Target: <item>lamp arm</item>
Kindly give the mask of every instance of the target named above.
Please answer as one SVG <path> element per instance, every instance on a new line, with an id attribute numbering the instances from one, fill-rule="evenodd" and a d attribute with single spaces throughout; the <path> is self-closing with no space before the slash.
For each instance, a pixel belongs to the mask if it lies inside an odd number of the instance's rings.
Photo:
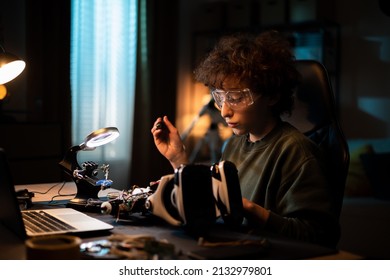
<path id="1" fill-rule="evenodd" d="M 81 169 L 81 168 L 78 163 L 77 158 L 77 152 L 81 150 L 81 147 L 79 146 L 73 146 L 72 148 L 67 151 L 62 161 L 59 162 L 59 165 L 61 165 L 69 175 L 73 177 L 73 171 L 77 169 Z"/>

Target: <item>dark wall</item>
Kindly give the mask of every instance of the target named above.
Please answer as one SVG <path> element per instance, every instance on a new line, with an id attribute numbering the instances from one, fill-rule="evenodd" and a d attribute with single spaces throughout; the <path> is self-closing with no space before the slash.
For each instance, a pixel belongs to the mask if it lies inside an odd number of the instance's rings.
<path id="1" fill-rule="evenodd" d="M 70 1 L 30 1 L 16 0 L 14 1 L 2 1 L 1 7 L 3 39 L 8 51 L 12 52 L 23 58 L 26 63 L 26 67 L 22 75 L 6 85 L 10 92 L 9 100 L 3 105 L 4 113 L 12 117 L 14 124 L 11 128 L 4 131 L 7 135 L 6 140 L 0 140 L 0 145 L 7 149 L 11 164 L 17 164 L 17 170 L 13 170 L 15 183 L 34 183 L 61 180 L 62 176 L 61 172 L 52 172 L 48 177 L 47 160 L 45 150 L 56 150 L 50 161 L 55 171 L 59 168 L 55 165 L 70 145 L 71 102 L 70 95 L 70 72 L 69 68 L 70 50 Z M 24 146 L 23 158 L 18 152 L 17 146 Z M 41 158 L 36 150 L 41 149 Z M 57 129 L 44 129 L 44 128 L 54 127 Z M 39 147 L 30 143 L 38 143 Z M 28 136 L 25 131 L 29 131 Z"/>
<path id="2" fill-rule="evenodd" d="M 28 119 L 34 121 L 60 121 L 66 126 L 68 132 L 70 120 L 70 70 L 69 66 L 70 62 L 70 1 L 26 1 L 26 57 L 28 68 L 27 92 L 29 113 Z"/>

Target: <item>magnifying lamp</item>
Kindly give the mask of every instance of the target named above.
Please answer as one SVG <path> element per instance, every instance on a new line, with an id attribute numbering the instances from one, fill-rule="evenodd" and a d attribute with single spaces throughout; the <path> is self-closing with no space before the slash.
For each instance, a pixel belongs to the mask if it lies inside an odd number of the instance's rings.
<path id="1" fill-rule="evenodd" d="M 108 187 L 107 180 L 102 180 L 96 177 L 98 165 L 92 161 L 84 162 L 81 167 L 77 160 L 77 153 L 80 151 L 90 151 L 95 150 L 95 148 L 106 144 L 116 139 L 119 135 L 118 129 L 114 127 L 106 127 L 94 131 L 87 136 L 81 144 L 72 147 L 68 150 L 63 159 L 59 164 L 69 176 L 70 175 L 76 184 L 77 188 L 77 193 L 75 197 L 68 202 L 67 206 L 73 208 L 83 211 L 89 211 L 88 205 L 88 201 L 92 199 L 98 199 L 98 194 L 101 189 Z"/>

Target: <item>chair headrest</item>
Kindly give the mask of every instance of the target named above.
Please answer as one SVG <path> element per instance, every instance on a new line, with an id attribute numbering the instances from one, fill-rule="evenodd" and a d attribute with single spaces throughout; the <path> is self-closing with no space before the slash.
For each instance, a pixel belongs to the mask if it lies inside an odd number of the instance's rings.
<path id="1" fill-rule="evenodd" d="M 296 60 L 296 67 L 301 75 L 301 82 L 297 88 L 295 94 L 295 101 L 293 110 L 291 116 L 284 116 L 283 119 L 289 122 L 304 133 L 315 130 L 324 126 L 331 124 L 336 114 L 334 100 L 334 95 L 330 80 L 326 68 L 320 63 L 313 60 Z"/>

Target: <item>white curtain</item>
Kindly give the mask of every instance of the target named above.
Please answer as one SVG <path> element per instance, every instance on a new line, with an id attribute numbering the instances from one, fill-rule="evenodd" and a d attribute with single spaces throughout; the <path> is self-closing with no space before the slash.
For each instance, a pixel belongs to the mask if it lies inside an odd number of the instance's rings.
<path id="1" fill-rule="evenodd" d="M 80 164 L 86 160 L 110 165 L 110 179 L 114 181 L 113 187 L 120 189 L 128 187 L 133 131 L 133 120 L 135 93 L 137 30 L 137 0 L 71 0 L 71 85 L 72 103 L 72 141 L 74 145 L 81 143 L 88 134 L 97 129 L 112 126 L 119 128 L 120 136 L 114 141 L 98 148 L 94 151 L 82 151 L 78 153 L 78 160 Z"/>

